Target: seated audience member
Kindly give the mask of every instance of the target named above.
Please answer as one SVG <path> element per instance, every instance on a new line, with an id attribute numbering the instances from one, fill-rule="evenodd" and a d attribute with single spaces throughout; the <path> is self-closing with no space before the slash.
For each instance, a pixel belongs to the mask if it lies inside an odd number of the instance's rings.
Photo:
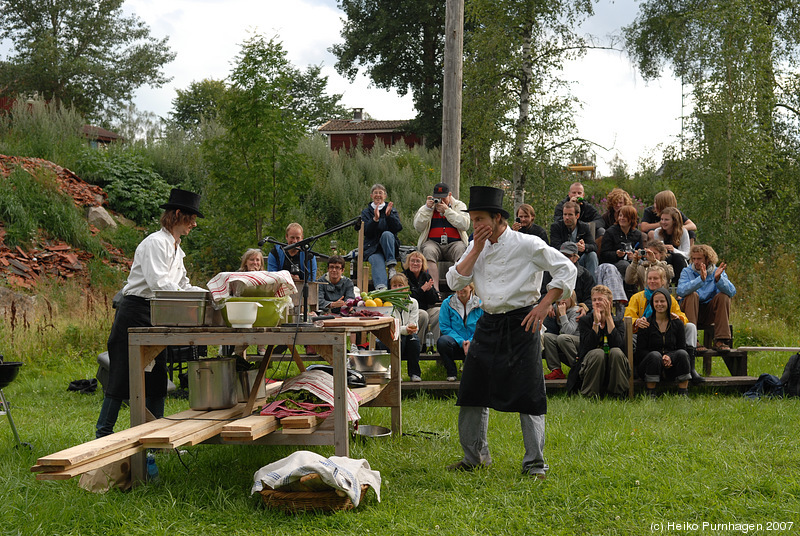
<path id="1" fill-rule="evenodd" d="M 421 345 L 417 335 L 418 331 L 418 305 L 413 296 L 406 312 L 396 308 L 392 311 L 392 316 L 399 320 L 400 324 L 401 354 L 401 358 L 407 362 L 407 369 L 411 382 L 421 382 L 421 371 L 419 362 L 419 358 L 421 350 Z M 408 281 L 405 275 L 401 273 L 392 277 L 390 281 L 390 289 L 398 289 L 408 287 Z M 376 341 L 376 347 L 385 350 L 389 349 L 380 341 Z"/>
<path id="2" fill-rule="evenodd" d="M 345 300 L 355 298 L 354 288 L 354 284 L 352 280 L 343 276 L 345 264 L 344 258 L 338 255 L 334 255 L 329 258 L 328 262 L 327 273 L 320 278 L 318 289 L 318 305 L 321 310 L 334 313 L 339 313 L 340 308 L 345 305 Z"/>
<path id="3" fill-rule="evenodd" d="M 697 244 L 690 248 L 690 263 L 681 274 L 677 289 L 678 296 L 684 299 L 681 305 L 689 321 L 698 326 L 714 324 L 714 350 L 725 353 L 731 349 L 731 334 L 729 322 L 731 299 L 736 293 L 735 287 L 728 278 L 726 271 L 727 264 L 722 262 L 717 266 L 718 256 L 710 246 Z M 704 351 L 706 347 L 698 346 L 698 351 Z"/>
<path id="4" fill-rule="evenodd" d="M 593 232 L 595 237 L 602 236 L 603 232 L 603 219 L 594 206 L 584 200 L 584 186 L 579 182 L 575 182 L 570 185 L 568 196 L 563 200 L 559 202 L 555 209 L 553 219 L 553 223 L 557 223 L 563 220 L 563 207 L 565 203 L 571 201 L 578 204 L 579 208 L 578 213 L 581 221 L 591 226 L 594 222 L 594 227 Z"/>
<path id="5" fill-rule="evenodd" d="M 656 290 L 666 287 L 667 275 L 663 267 L 657 266 L 652 266 L 647 269 L 646 280 L 646 289 L 632 296 L 625 312 L 625 316 L 632 318 L 634 333 L 649 326 L 649 318 L 653 312 L 650 299 Z M 689 357 L 691 378 L 693 382 L 701 382 L 706 381 L 695 371 L 695 360 L 697 341 L 697 329 L 695 324 L 690 323 L 675 299 L 671 297 L 670 309 L 671 315 L 683 321 L 685 336 L 685 348 Z"/>
<path id="6" fill-rule="evenodd" d="M 673 267 L 674 273 L 673 284 L 677 285 L 678 279 L 683 268 L 685 268 L 688 262 L 690 246 L 689 232 L 683 227 L 681 215 L 678 209 L 671 207 L 666 207 L 661 214 L 661 226 L 653 231 L 653 239 L 664 243 L 668 253 L 666 260 Z"/>
<path id="7" fill-rule="evenodd" d="M 620 188 L 614 188 L 607 194 L 607 211 L 602 215 L 604 229 L 607 229 L 616 223 L 619 211 L 623 206 L 633 206 L 632 200 L 629 194 L 624 190 Z"/>
<path id="8" fill-rule="evenodd" d="M 637 375 L 646 382 L 647 396 L 656 398 L 656 386 L 662 376 L 678 382 L 678 394 L 685 397 L 688 393 L 688 383 L 691 378 L 689 356 L 685 348 L 684 322 L 669 311 L 672 298 L 667 289 L 662 287 L 653 291 L 647 308 L 653 312 L 647 317 L 648 326 L 640 329 L 637 336 L 637 348 L 634 358 L 634 365 Z"/>
<path id="9" fill-rule="evenodd" d="M 638 215 L 634 206 L 623 206 L 619 212 L 616 223 L 606 230 L 601 246 L 600 256 L 600 263 L 614 264 L 619 272 L 620 276 L 624 279 L 627 268 L 634 256 L 635 252 L 645 242 L 642 234 L 636 227 L 638 220 Z M 633 293 L 633 288 L 625 288 L 627 293 Z"/>
<path id="10" fill-rule="evenodd" d="M 263 271 L 263 253 L 261 249 L 255 248 L 247 249 L 241 258 L 240 266 L 238 272 Z M 234 354 L 241 355 L 246 348 L 245 346 L 235 347 L 231 345 L 221 345 L 219 354 L 225 356 Z M 264 355 L 266 351 L 266 345 L 257 345 L 257 351 L 259 355 Z"/>
<path id="11" fill-rule="evenodd" d="M 386 201 L 387 195 L 386 188 L 380 184 L 374 184 L 371 189 L 372 202 L 362 211 L 361 218 L 364 223 L 364 257 L 370 262 L 373 282 L 376 289 L 386 289 L 388 279 L 396 273 L 396 266 L 399 255 L 399 241 L 397 235 L 403 228 L 397 210 L 393 208 L 393 203 Z"/>
<path id="12" fill-rule="evenodd" d="M 640 230 L 652 238 L 652 232 L 660 226 L 660 221 L 661 213 L 665 208 L 670 207 L 677 208 L 677 200 L 673 192 L 669 190 L 665 190 L 656 194 L 654 198 L 654 205 L 646 208 L 644 211 L 640 225 Z M 696 225 L 681 212 L 684 227 L 689 233 L 690 241 L 694 241 L 695 237 Z"/>
<path id="13" fill-rule="evenodd" d="M 457 377 L 457 368 L 454 360 L 465 360 L 478 320 L 483 314 L 480 299 L 474 295 L 474 285 L 470 283 L 443 301 L 440 312 L 440 325 L 441 335 L 437 342 L 438 350 L 446 369 L 447 381 L 455 381 Z"/>
<path id="14" fill-rule="evenodd" d="M 581 380 L 580 392 L 585 396 L 598 397 L 604 393 L 608 395 L 623 398 L 627 396 L 630 372 L 628 360 L 623 350 L 625 342 L 625 330 L 624 323 L 615 321 L 612 314 L 612 295 L 610 289 L 599 284 L 592 291 L 593 312 L 584 316 L 578 321 L 580 342 L 577 363 Z"/>
<path id="15" fill-rule="evenodd" d="M 591 291 L 595 284 L 595 278 L 583 267 L 578 264 L 578 254 L 577 245 L 572 242 L 564 242 L 559 249 L 563 255 L 570 259 L 577 269 L 576 281 L 574 290 L 576 303 L 580 310 L 578 314 L 578 318 L 591 311 Z M 552 307 L 543 323 L 544 327 L 552 333 L 558 333 L 558 326 L 555 309 Z M 543 274 L 541 293 L 543 296 L 547 291 L 547 286 L 552 279 L 548 271 Z"/>
<path id="16" fill-rule="evenodd" d="M 306 253 L 297 248 L 285 252 L 281 246 L 275 245 L 268 256 L 267 263 L 267 270 L 273 272 L 282 270 L 286 270 L 290 272 L 294 281 L 316 281 L 317 265 L 316 258 L 312 256 L 310 270 L 306 261 Z M 285 238 L 288 245 L 294 244 L 303 240 L 304 236 L 304 232 L 302 226 L 298 223 L 291 223 L 286 227 Z"/>
<path id="17" fill-rule="evenodd" d="M 579 220 L 581 208 L 579 204 L 568 200 L 563 206 L 562 213 L 564 219 L 551 225 L 550 234 L 550 246 L 559 250 L 563 242 L 573 242 L 577 245 L 579 258 L 578 263 L 594 275 L 598 264 L 597 247 L 589 225 Z"/>
<path id="18" fill-rule="evenodd" d="M 434 188 L 433 195 L 428 197 L 426 203 L 420 207 L 414 218 L 413 224 L 415 229 L 420 233 L 417 248 L 428 261 L 428 270 L 432 278 L 435 289 L 439 291 L 439 272 L 437 263 L 441 260 L 455 263 L 463 255 L 468 243 L 468 232 L 471 221 L 466 210 L 466 204 L 454 198 L 448 185 L 444 183 L 438 183 Z"/>
<path id="19" fill-rule="evenodd" d="M 651 241 L 646 243 L 644 250 L 644 257 L 641 255 L 642 249 L 637 249 L 633 257 L 631 264 L 627 267 L 624 282 L 636 288 L 637 292 L 645 289 L 646 271 L 650 266 L 660 266 L 665 270 L 667 277 L 667 281 L 671 281 L 674 276 L 674 272 L 673 267 L 666 262 L 667 253 L 666 246 L 661 241 Z"/>
<path id="20" fill-rule="evenodd" d="M 522 204 L 518 207 L 516 220 L 512 225 L 512 230 L 518 231 L 527 234 L 537 236 L 542 239 L 545 243 L 549 245 L 547 234 L 544 228 L 534 223 L 535 215 L 534 208 L 528 204 Z"/>
<path id="21" fill-rule="evenodd" d="M 565 379 L 566 375 L 562 372 L 561 365 L 563 363 L 572 368 L 578 353 L 579 340 L 578 329 L 578 319 L 583 310 L 577 305 L 574 291 L 568 300 L 560 300 L 552 306 L 557 316 L 558 332 L 547 332 L 543 334 L 544 357 L 551 372 L 545 375 L 545 379 Z"/>
<path id="22" fill-rule="evenodd" d="M 420 252 L 415 251 L 408 254 L 405 261 L 405 268 L 404 273 L 408 279 L 411 296 L 417 300 L 419 311 L 419 326 L 418 337 L 424 346 L 426 338 L 426 333 L 430 329 L 435 341 L 439 335 L 439 316 L 440 308 L 436 305 L 439 301 L 439 294 L 434 287 L 433 280 L 429 274 L 427 260 Z"/>

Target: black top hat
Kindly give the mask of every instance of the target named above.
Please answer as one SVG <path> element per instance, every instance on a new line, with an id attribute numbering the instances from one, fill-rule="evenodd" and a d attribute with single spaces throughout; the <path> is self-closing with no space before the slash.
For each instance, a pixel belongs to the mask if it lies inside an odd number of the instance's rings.
<path id="1" fill-rule="evenodd" d="M 439 183 L 434 186 L 433 197 L 442 199 L 447 197 L 450 193 L 450 189 L 448 185 L 444 183 Z"/>
<path id="2" fill-rule="evenodd" d="M 502 189 L 486 186 L 470 186 L 470 198 L 469 205 L 465 212 L 478 211 L 497 212 L 501 214 L 505 219 L 509 219 L 509 213 L 503 207 L 503 199 L 504 193 Z"/>
<path id="3" fill-rule="evenodd" d="M 171 189 L 170 196 L 168 202 L 159 207 L 166 210 L 171 209 L 177 209 L 190 214 L 196 214 L 198 217 L 203 218 L 203 214 L 199 211 L 199 207 L 201 196 L 192 192 L 180 189 Z"/>

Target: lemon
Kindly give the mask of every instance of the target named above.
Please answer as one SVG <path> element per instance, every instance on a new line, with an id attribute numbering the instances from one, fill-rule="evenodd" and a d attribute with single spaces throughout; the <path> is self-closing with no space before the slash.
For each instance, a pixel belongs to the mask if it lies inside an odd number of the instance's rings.
<path id="1" fill-rule="evenodd" d="M 383 304 L 384 307 L 393 307 L 392 303 L 388 301 L 384 301 Z"/>
<path id="2" fill-rule="evenodd" d="M 375 301 L 371 299 L 367 299 L 366 301 L 365 299 L 364 305 L 367 307 L 376 307 L 376 303 Z"/>
<path id="3" fill-rule="evenodd" d="M 379 307 L 383 305 L 383 301 L 379 297 L 375 297 L 377 298 L 374 298 L 375 305 Z"/>

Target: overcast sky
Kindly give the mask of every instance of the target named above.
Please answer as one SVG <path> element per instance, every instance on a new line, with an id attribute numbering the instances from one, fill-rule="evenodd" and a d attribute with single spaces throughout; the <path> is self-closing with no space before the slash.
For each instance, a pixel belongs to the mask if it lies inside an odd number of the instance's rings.
<path id="1" fill-rule="evenodd" d="M 334 71 L 335 58 L 328 50 L 332 44 L 340 42 L 341 14 L 334 0 L 127 0 L 124 9 L 136 14 L 150 26 L 152 34 L 157 37 L 169 36 L 169 45 L 177 54 L 176 60 L 165 67 L 166 74 L 174 79 L 160 89 L 144 88 L 138 91 L 135 102 L 139 108 L 166 117 L 177 89 L 186 89 L 191 82 L 207 78 L 224 79 L 230 71 L 231 63 L 248 31 L 255 31 L 269 37 L 277 36 L 283 45 L 291 62 L 300 69 L 312 64 L 322 64 L 331 92 L 343 94 L 343 103 L 348 107 L 361 107 L 375 119 L 406 119 L 416 116 L 411 97 L 372 87 L 363 74 L 352 84 Z M 681 101 L 681 84 L 669 76 L 645 85 L 624 53 L 611 51 L 590 51 L 583 59 L 570 65 L 565 74 L 574 83 L 573 92 L 584 104 L 576 119 L 581 135 L 610 150 L 597 149 L 597 162 L 601 172 L 608 173 L 607 163 L 617 154 L 626 162 L 630 171 L 635 171 L 641 158 L 654 157 L 658 165 L 661 145 L 674 143 L 680 131 Z M 603 37 L 619 32 L 619 28 L 630 23 L 637 13 L 636 0 L 600 0 L 595 6 L 595 15 L 579 29 L 583 33 Z"/>

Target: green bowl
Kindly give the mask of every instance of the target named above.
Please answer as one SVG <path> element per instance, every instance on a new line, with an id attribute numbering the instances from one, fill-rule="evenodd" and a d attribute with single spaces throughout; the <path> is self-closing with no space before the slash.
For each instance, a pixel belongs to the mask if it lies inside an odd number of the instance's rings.
<path id="1" fill-rule="evenodd" d="M 273 327 L 278 326 L 284 322 L 292 305 L 292 301 L 290 297 L 231 297 L 226 301 L 235 302 L 256 302 L 262 305 L 258 310 L 256 320 L 252 327 Z M 226 325 L 230 326 L 225 308 L 222 308 L 222 314 Z"/>

